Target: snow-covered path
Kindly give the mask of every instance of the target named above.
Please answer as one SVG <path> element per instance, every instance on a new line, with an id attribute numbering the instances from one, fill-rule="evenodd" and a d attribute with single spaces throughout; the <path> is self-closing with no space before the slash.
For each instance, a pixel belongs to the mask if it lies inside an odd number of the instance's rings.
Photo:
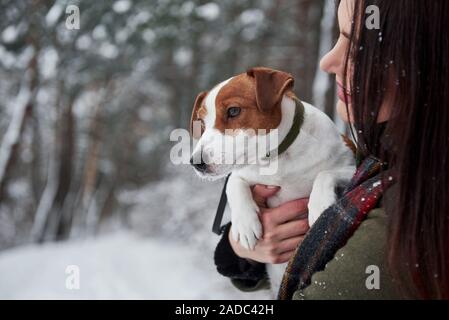
<path id="1" fill-rule="evenodd" d="M 230 285 L 229 281 L 216 273 L 211 252 L 197 252 L 200 250 L 177 243 L 166 243 L 161 240 L 147 239 L 129 232 L 120 232 L 95 239 L 48 244 L 41 246 L 33 245 L 0 252 L 0 299 L 268 299 L 268 291 L 253 293 L 240 292 Z M 70 275 L 66 274 L 66 267 L 73 264 L 80 268 L 80 289 L 71 290 L 66 288 L 66 280 Z"/>

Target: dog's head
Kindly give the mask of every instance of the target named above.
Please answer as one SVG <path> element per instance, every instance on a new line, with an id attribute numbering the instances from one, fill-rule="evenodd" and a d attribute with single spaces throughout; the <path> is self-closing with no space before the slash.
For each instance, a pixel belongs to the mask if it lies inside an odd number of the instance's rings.
<path id="1" fill-rule="evenodd" d="M 196 99 L 192 113 L 190 129 L 194 138 L 199 141 L 192 154 L 191 163 L 200 177 L 220 178 L 230 173 L 235 166 L 247 165 L 250 155 L 248 155 L 248 145 L 257 144 L 257 136 L 261 134 L 267 134 L 278 127 L 282 119 L 281 103 L 284 96 L 293 87 L 294 79 L 290 74 L 284 72 L 266 68 L 257 67 L 221 83 L 208 92 L 201 92 Z"/>

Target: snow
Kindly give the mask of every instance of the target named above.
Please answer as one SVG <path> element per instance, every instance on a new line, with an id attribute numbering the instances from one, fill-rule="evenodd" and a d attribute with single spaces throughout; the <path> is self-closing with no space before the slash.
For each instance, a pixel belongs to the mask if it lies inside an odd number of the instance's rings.
<path id="1" fill-rule="evenodd" d="M 18 200 L 23 199 L 29 195 L 30 194 L 29 185 L 24 177 L 13 181 L 9 183 L 8 188 L 8 193 L 9 197 L 13 198 Z"/>
<path id="2" fill-rule="evenodd" d="M 19 29 L 17 26 L 11 25 L 4 29 L 4 30 L 2 33 L 2 38 L 5 43 L 10 43 L 16 40 L 19 34 Z"/>
<path id="3" fill-rule="evenodd" d="M 193 52 L 190 49 L 183 47 L 177 50 L 174 55 L 174 60 L 178 66 L 182 67 L 186 67 L 191 64 L 193 56 Z"/>
<path id="4" fill-rule="evenodd" d="M 242 24 L 245 25 L 258 24 L 262 23 L 265 17 L 264 13 L 262 10 L 258 9 L 249 9 L 242 12 L 239 18 Z"/>
<path id="5" fill-rule="evenodd" d="M 152 120 L 154 116 L 154 113 L 151 107 L 149 106 L 142 106 L 138 111 L 139 119 L 148 122 Z"/>
<path id="6" fill-rule="evenodd" d="M 152 136 L 148 136 L 143 138 L 138 142 L 138 149 L 140 154 L 148 154 L 152 151 L 157 147 L 157 141 L 154 140 Z"/>
<path id="7" fill-rule="evenodd" d="M 152 30 L 148 28 L 142 32 L 142 37 L 147 43 L 151 43 L 155 40 L 156 36 L 155 32 Z"/>
<path id="8" fill-rule="evenodd" d="M 185 1 L 182 5 L 180 9 L 180 14 L 183 16 L 187 16 L 191 14 L 195 7 L 195 4 L 191 1 Z"/>
<path id="9" fill-rule="evenodd" d="M 49 79 L 55 76 L 57 72 L 57 68 L 59 59 L 58 52 L 53 48 L 47 48 L 40 54 L 39 59 L 40 70 L 42 75 L 44 79 Z"/>
<path id="10" fill-rule="evenodd" d="M 113 5 L 113 10 L 118 13 L 124 13 L 128 11 L 131 7 L 131 1 L 127 0 L 118 0 L 120 1 L 116 1 Z"/>
<path id="11" fill-rule="evenodd" d="M 92 35 L 95 40 L 102 40 L 106 38 L 107 36 L 107 31 L 105 26 L 103 25 L 97 25 L 92 32 Z"/>
<path id="12" fill-rule="evenodd" d="M 90 36 L 86 35 L 81 35 L 76 42 L 77 49 L 81 50 L 85 50 L 89 49 L 92 43 L 92 40 Z"/>
<path id="13" fill-rule="evenodd" d="M 63 12 L 64 8 L 64 6 L 57 2 L 51 7 L 51 8 L 48 12 L 45 18 L 47 26 L 50 27 L 54 26 L 57 22 L 61 16 Z"/>
<path id="14" fill-rule="evenodd" d="M 164 179 L 133 190 L 122 191 L 118 195 L 118 201 L 124 206 L 132 208 L 128 213 L 128 222 L 133 229 L 142 234 L 155 235 L 170 235 L 195 246 L 208 246 L 207 250 L 212 250 L 216 243 L 218 237 L 212 233 L 211 229 L 224 182 L 223 180 L 212 182 L 204 181 L 197 177 L 190 165 L 181 165 L 177 166 L 170 164 L 164 173 Z M 230 220 L 229 211 L 222 222 L 224 223 Z"/>
<path id="15" fill-rule="evenodd" d="M 269 290 L 253 293 L 243 293 L 234 288 L 228 280 L 217 273 L 213 264 L 212 251 L 199 250 L 180 242 L 169 242 L 159 239 L 145 238 L 131 232 L 122 231 L 97 238 L 60 243 L 53 243 L 42 245 L 33 245 L 5 251 L 0 256 L 0 299 L 269 299 Z M 65 272 L 70 265 L 79 268 L 79 289 L 66 287 L 66 283 L 73 274 Z"/>
<path id="16" fill-rule="evenodd" d="M 254 41 L 257 37 L 259 28 L 263 22 L 265 18 L 264 12 L 259 9 L 249 9 L 244 11 L 240 15 L 239 20 L 241 24 L 244 28 L 242 31 L 242 36 L 245 41 Z"/>
<path id="17" fill-rule="evenodd" d="M 119 54 L 119 52 L 118 48 L 114 45 L 108 42 L 101 44 L 98 50 L 99 54 L 108 59 L 112 59 L 116 58 Z"/>
<path id="18" fill-rule="evenodd" d="M 16 60 L 16 59 L 15 55 L 14 55 L 9 52 L 2 46 L 0 46 L 0 63 L 1 65 L 7 67 L 5 68 L 9 68 L 13 66 Z"/>
<path id="19" fill-rule="evenodd" d="M 220 7 L 215 3 L 211 2 L 198 7 L 197 7 L 195 11 L 196 11 L 197 15 L 206 20 L 211 21 L 217 19 L 220 13 Z"/>

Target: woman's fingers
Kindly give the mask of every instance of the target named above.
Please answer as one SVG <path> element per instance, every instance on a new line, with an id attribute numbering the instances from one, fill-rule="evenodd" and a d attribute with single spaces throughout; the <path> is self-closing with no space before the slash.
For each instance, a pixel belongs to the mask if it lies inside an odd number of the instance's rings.
<path id="1" fill-rule="evenodd" d="M 292 201 L 278 207 L 270 209 L 263 211 L 262 222 L 269 225 L 280 225 L 293 220 L 297 220 L 304 217 L 308 211 L 307 206 L 308 202 L 308 198 L 304 198 L 306 199 L 301 199 Z"/>
<path id="2" fill-rule="evenodd" d="M 265 263 L 269 263 L 276 264 L 283 263 L 289 261 L 290 257 L 295 253 L 298 246 L 300 245 L 304 238 L 304 236 L 295 237 L 279 242 L 274 243 L 263 240 L 256 244 L 255 250 L 248 250 L 241 246 L 240 242 L 235 242 L 231 235 L 229 235 L 229 240 L 234 251 L 239 257 L 253 260 L 258 262 Z"/>
<path id="3" fill-rule="evenodd" d="M 301 236 L 305 235 L 309 229 L 308 221 L 306 218 L 301 220 L 297 220 L 291 221 L 275 227 L 274 228 L 270 228 L 265 231 L 262 238 L 268 242 L 279 242 L 284 240 Z"/>
<path id="4" fill-rule="evenodd" d="M 275 264 L 280 264 L 288 262 L 295 252 L 295 250 L 291 250 L 293 251 L 286 252 L 280 255 L 274 259 L 273 259 L 272 263 Z"/>
<path id="5" fill-rule="evenodd" d="M 231 245 L 238 256 L 261 262 L 278 264 L 288 262 L 291 257 L 299 245 L 308 229 L 307 211 L 308 199 L 302 199 L 291 201 L 276 208 L 266 209 L 266 203 L 267 199 L 275 195 L 280 189 L 280 187 L 273 187 L 261 185 L 252 186 L 252 194 L 255 201 L 261 209 L 260 217 L 263 227 L 264 233 L 262 239 L 260 239 L 252 251 L 244 249 L 231 235 L 229 236 Z"/>
<path id="6" fill-rule="evenodd" d="M 259 185 L 255 185 L 252 189 L 252 193 L 254 201 L 258 204 L 259 207 L 266 207 L 266 200 L 271 197 L 275 195 L 280 189 L 280 187 L 272 186 Z"/>
<path id="7" fill-rule="evenodd" d="M 308 219 L 303 219 L 301 220 L 297 220 L 289 222 L 279 226 L 275 232 L 275 236 L 274 236 L 276 240 L 281 241 L 287 239 L 305 235 L 309 229 Z"/>
<path id="8" fill-rule="evenodd" d="M 278 254 L 281 254 L 292 251 L 295 251 L 302 242 L 304 240 L 304 236 L 298 236 L 300 237 L 296 237 L 288 239 L 285 240 L 280 243 L 277 252 L 278 250 Z"/>

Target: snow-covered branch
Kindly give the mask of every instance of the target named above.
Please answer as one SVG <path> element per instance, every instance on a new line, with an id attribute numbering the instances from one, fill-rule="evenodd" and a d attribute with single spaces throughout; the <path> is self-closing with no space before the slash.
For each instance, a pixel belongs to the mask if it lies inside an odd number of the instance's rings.
<path id="1" fill-rule="evenodd" d="M 23 81 L 18 95 L 9 107 L 13 112 L 11 121 L 8 127 L 0 148 L 0 186 L 3 185 L 9 164 L 13 155 L 14 148 L 19 144 L 21 135 L 25 122 L 27 112 L 27 108 L 31 102 L 32 97 L 32 93 L 29 86 L 28 81 Z"/>

